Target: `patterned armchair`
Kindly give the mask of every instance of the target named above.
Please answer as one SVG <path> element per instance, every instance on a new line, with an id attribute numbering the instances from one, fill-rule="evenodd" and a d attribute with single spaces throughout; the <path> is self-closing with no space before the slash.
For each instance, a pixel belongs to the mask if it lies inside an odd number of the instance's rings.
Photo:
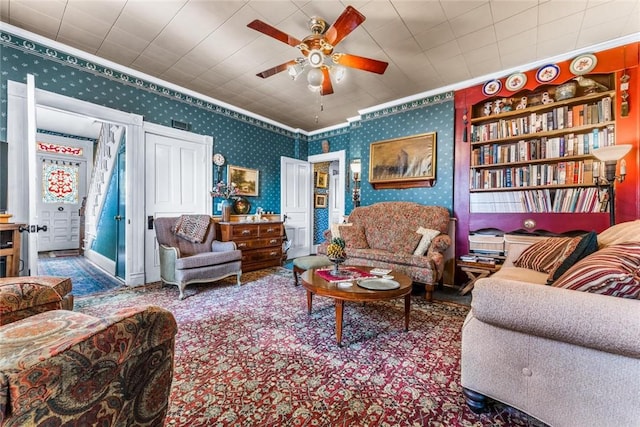
<path id="1" fill-rule="evenodd" d="M 241 284 L 241 251 L 237 250 L 234 242 L 222 242 L 215 240 L 215 225 L 211 220 L 211 216 L 201 215 L 184 215 L 180 217 L 165 217 L 157 218 L 154 223 L 160 254 L 161 278 L 163 282 L 178 285 L 181 301 L 185 297 L 184 290 L 188 284 L 212 282 L 233 275 L 237 275 L 237 284 Z"/>
<path id="2" fill-rule="evenodd" d="M 122 309 L 111 316 L 100 318 L 65 310 L 47 311 L 0 327 L 0 425 L 4 427 L 19 426 L 99 425 L 118 426 L 162 426 L 166 415 L 173 373 L 174 342 L 177 328 L 173 314 L 163 309 L 151 306 Z"/>

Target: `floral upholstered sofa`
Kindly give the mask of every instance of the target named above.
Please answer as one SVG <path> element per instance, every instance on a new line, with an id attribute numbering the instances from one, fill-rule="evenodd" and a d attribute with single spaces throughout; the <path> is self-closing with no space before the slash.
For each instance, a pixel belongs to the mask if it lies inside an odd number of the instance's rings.
<path id="1" fill-rule="evenodd" d="M 163 425 L 167 410 L 173 372 L 174 343 L 177 326 L 172 313 L 158 307 L 146 306 L 122 309 L 101 318 L 67 310 L 51 309 L 0 326 L 0 427 L 68 425 L 89 426 L 99 425 L 116 426 L 156 426 Z"/>
<path id="2" fill-rule="evenodd" d="M 435 284 L 442 278 L 445 264 L 445 252 L 452 243 L 452 238 L 448 235 L 450 218 L 449 212 L 446 208 L 437 206 L 426 206 L 411 202 L 382 202 L 367 206 L 357 207 L 350 213 L 348 224 L 333 224 L 331 229 L 324 232 L 325 241 L 318 247 L 317 253 L 326 254 L 328 244 L 333 237 L 343 237 L 346 243 L 347 258 L 345 264 L 368 266 L 393 269 L 409 276 L 414 281 L 425 285 L 426 299 L 430 301 Z"/>
<path id="3" fill-rule="evenodd" d="M 495 274 L 477 281 L 473 290 L 472 308 L 462 328 L 461 382 L 467 402 L 477 413 L 484 410 L 487 397 L 515 407 L 552 426 L 638 426 L 640 416 L 640 220 L 618 224 L 598 234 L 592 233 L 567 239 L 564 248 L 562 238 L 541 238 L 533 242 L 526 242 L 519 236 L 505 236 L 508 253 L 504 266 Z"/>

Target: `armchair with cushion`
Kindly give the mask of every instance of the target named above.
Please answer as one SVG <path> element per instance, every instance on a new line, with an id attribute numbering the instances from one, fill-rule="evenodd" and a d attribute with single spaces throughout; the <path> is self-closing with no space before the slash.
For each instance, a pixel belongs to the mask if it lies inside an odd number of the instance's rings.
<path id="1" fill-rule="evenodd" d="M 166 283 L 178 285 L 181 300 L 185 298 L 184 291 L 187 284 L 212 282 L 236 274 L 238 286 L 241 279 L 241 251 L 237 249 L 234 242 L 222 242 L 215 240 L 215 225 L 209 215 L 184 215 L 180 217 L 171 217 L 157 218 L 154 222 L 159 249 L 161 273 L 161 280 Z"/>
<path id="2" fill-rule="evenodd" d="M 174 346 L 177 327 L 174 317 L 169 311 L 154 306 L 139 306 L 119 310 L 111 315 L 101 318 L 66 310 L 50 310 L 0 326 L 0 427 L 23 426 L 98 425 L 107 426 L 162 426 L 167 412 L 173 374 Z"/>

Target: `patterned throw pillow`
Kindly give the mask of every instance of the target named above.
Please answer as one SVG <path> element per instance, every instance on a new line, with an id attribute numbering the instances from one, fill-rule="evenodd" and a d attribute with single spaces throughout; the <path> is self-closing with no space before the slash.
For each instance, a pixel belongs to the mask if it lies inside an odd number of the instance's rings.
<path id="1" fill-rule="evenodd" d="M 211 219 L 209 215 L 182 215 L 177 220 L 172 230 L 177 236 L 193 243 L 202 243 L 207 233 Z"/>
<path id="2" fill-rule="evenodd" d="M 640 299 L 640 242 L 629 242 L 606 247 L 584 258 L 567 270 L 552 286 L 556 287 L 626 298 Z"/>
<path id="3" fill-rule="evenodd" d="M 423 236 L 424 235 L 411 231 L 407 231 L 398 234 L 396 238 L 389 247 L 389 250 L 394 253 L 407 254 L 413 254 L 416 247 L 419 243 Z"/>
<path id="4" fill-rule="evenodd" d="M 350 226 L 353 224 L 347 223 L 332 223 L 330 227 L 331 231 L 331 237 L 334 238 L 340 238 L 341 236 L 340 231 L 340 227 Z"/>
<path id="5" fill-rule="evenodd" d="M 577 238 L 565 237 L 550 237 L 533 244 L 523 251 L 521 255 L 515 260 L 514 265 L 518 267 L 530 269 L 546 273 L 550 273 L 555 264 L 565 251 L 566 247 L 572 243 Z"/>
<path id="6" fill-rule="evenodd" d="M 365 249 L 369 247 L 364 230 L 364 227 L 359 225 L 353 225 L 349 226 L 340 226 L 339 229 L 341 237 L 345 240 L 346 248 L 349 249 Z"/>
<path id="7" fill-rule="evenodd" d="M 421 227 L 420 226 L 416 232 L 422 236 L 420 241 L 414 251 L 412 255 L 421 256 L 427 252 L 432 240 L 441 233 L 437 230 Z"/>
<path id="8" fill-rule="evenodd" d="M 556 280 L 578 261 L 598 250 L 597 234 L 594 232 L 590 232 L 579 238 L 574 238 L 567 246 L 563 254 L 556 262 L 549 272 L 549 276 L 547 280 L 547 284 L 551 284 Z"/>

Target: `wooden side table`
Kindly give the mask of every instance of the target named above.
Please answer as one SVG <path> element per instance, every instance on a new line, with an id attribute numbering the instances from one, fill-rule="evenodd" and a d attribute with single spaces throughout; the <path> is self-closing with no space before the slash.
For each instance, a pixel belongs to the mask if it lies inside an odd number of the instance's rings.
<path id="1" fill-rule="evenodd" d="M 460 295 L 464 295 L 472 290 L 476 281 L 481 278 L 487 277 L 500 269 L 501 265 L 486 264 L 474 262 L 470 262 L 458 260 L 456 265 L 468 276 L 469 280 L 461 289 L 459 293 Z"/>
<path id="2" fill-rule="evenodd" d="M 7 248 L 0 248 L 0 257 L 6 257 L 6 272 L 5 277 L 14 277 L 19 275 L 21 243 L 20 227 L 27 224 L 15 223 L 2 223 L 0 226 L 0 234 L 7 234 L 6 238 L 3 236 L 0 240 L 7 243 Z"/>

